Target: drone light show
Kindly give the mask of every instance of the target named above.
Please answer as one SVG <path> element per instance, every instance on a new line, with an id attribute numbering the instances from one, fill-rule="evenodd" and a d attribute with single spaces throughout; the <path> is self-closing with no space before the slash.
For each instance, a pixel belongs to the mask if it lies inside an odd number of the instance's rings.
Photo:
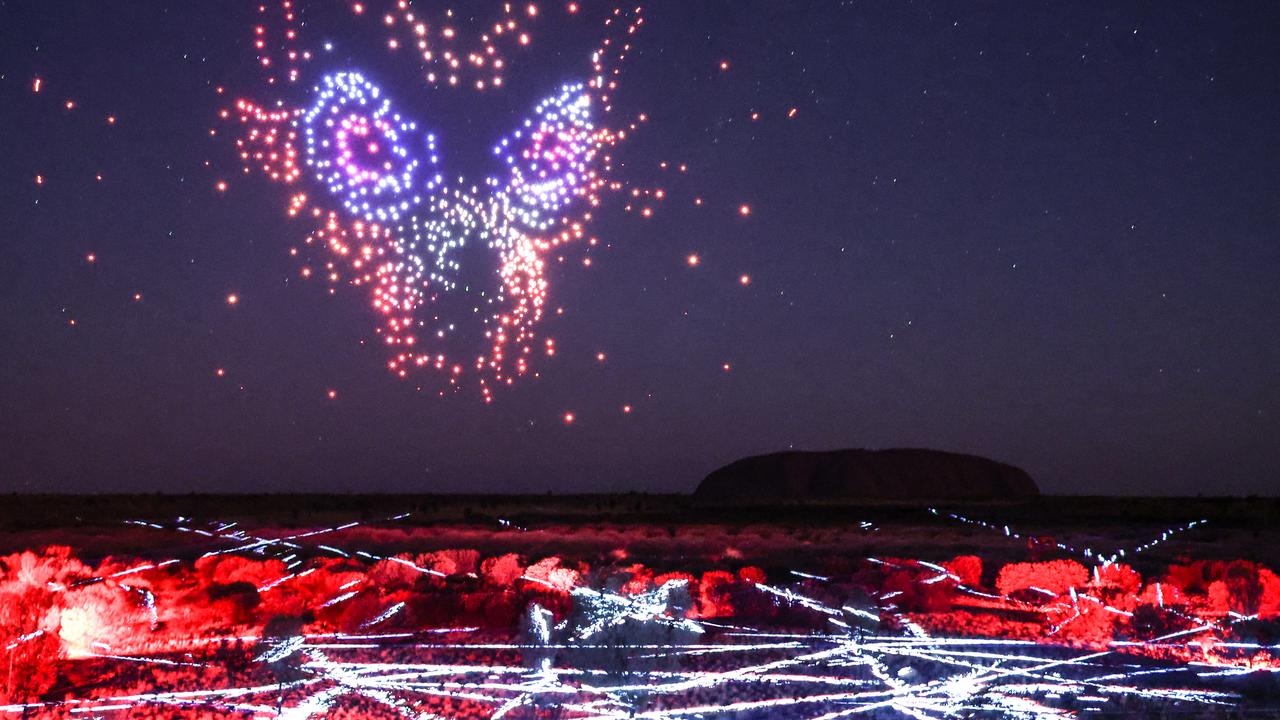
<path id="1" fill-rule="evenodd" d="M 492 145 L 493 173 L 469 180 L 449 171 L 448 143 L 396 110 L 389 91 L 354 69 L 321 74 L 300 107 L 242 99 L 221 114 L 241 129 L 235 143 L 246 172 L 255 171 L 289 188 L 288 214 L 318 223 L 304 243 L 329 251 L 324 273 L 333 284 L 360 287 L 370 299 L 389 358 L 387 368 L 403 378 L 416 369 L 436 369 L 456 388 L 470 376 L 486 402 L 493 400 L 493 389 L 532 373 L 536 355 L 553 355 L 554 339 L 538 334 L 551 290 L 547 273 L 548 255 L 568 244 L 585 242 L 592 217 L 609 195 L 650 195 L 613 172 L 611 152 L 639 120 L 628 120 L 611 106 L 622 64 L 643 21 L 641 7 L 618 8 L 604 15 L 599 45 L 576 67 L 586 80 L 564 84 L 540 101 L 517 127 Z M 411 27 L 422 64 L 433 68 L 444 62 L 450 87 L 467 73 L 502 72 L 507 62 L 496 49 L 500 38 L 518 37 L 520 46 L 530 43 L 509 3 L 502 3 L 499 19 L 478 38 L 467 38 L 451 24 L 452 11 L 430 24 L 406 2 L 396 2 L 393 12 L 381 13 L 361 2 L 350 7 L 357 20 L 380 17 L 387 28 Z M 297 65 L 309 59 L 308 70 L 317 70 L 322 53 L 290 51 L 287 83 L 278 84 L 269 54 L 259 55 L 269 88 L 305 83 L 308 76 Z M 461 281 L 461 251 L 469 245 L 485 249 L 476 289 Z M 283 36 L 298 43 L 298 7 L 286 0 L 278 14 Z M 502 74 L 463 83 L 474 91 L 500 91 Z M 531 3 L 522 14 L 534 19 L 541 12 Z M 257 38 L 273 35 L 264 25 L 253 29 Z M 434 69 L 425 78 L 434 87 L 440 77 Z M 400 40 L 388 39 L 388 52 L 400 48 Z M 484 50 L 459 51 L 464 41 Z M 576 5 L 564 10 L 569 16 L 579 13 Z M 254 45 L 265 52 L 265 40 Z"/>
<path id="2" fill-rule="evenodd" d="M 1280 244 L 1276 231 L 1280 192 L 1280 3 L 1115 0 L 1105 3 L 711 0 L 47 0 L 0 3 L 0 720 L 1067 720 L 1280 717 Z"/>

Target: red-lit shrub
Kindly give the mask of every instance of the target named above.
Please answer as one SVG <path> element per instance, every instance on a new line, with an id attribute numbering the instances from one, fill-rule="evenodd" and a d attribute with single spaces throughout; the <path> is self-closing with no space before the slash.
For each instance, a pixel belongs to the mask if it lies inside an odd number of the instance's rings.
<path id="1" fill-rule="evenodd" d="M 1033 591 L 1031 597 L 1039 596 L 1040 600 L 1065 593 L 1071 588 L 1085 585 L 1089 580 L 1089 572 L 1084 566 L 1074 560 L 1055 560 L 1046 562 L 1028 563 L 1011 563 L 1001 567 L 996 580 L 996 587 L 1001 595 L 1010 596 L 1021 591 Z"/>

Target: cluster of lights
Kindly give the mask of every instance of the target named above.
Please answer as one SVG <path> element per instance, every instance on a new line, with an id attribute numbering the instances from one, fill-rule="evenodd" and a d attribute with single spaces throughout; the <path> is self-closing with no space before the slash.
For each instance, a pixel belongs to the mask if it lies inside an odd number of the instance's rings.
<path id="1" fill-rule="evenodd" d="M 258 13 L 263 16 L 263 22 L 254 26 L 253 45 L 258 54 L 257 61 L 259 65 L 266 74 L 265 79 L 268 84 L 276 85 L 283 76 L 289 83 L 296 83 L 300 78 L 300 63 L 312 59 L 312 53 L 308 50 L 300 49 L 298 26 L 298 13 L 293 0 L 281 0 L 276 4 L 263 3 L 258 6 Z M 278 38 L 271 37 L 268 18 L 272 11 L 278 12 L 282 29 Z M 284 76 L 277 74 L 283 69 Z"/>
<path id="2" fill-rule="evenodd" d="M 591 98 L 580 83 L 563 87 L 560 93 L 539 103 L 534 112 L 534 118 L 525 121 L 523 127 L 498 143 L 493 150 L 494 154 L 503 158 L 510 169 L 509 192 L 525 210 L 521 217 L 525 224 L 544 231 L 548 224 L 539 220 L 560 210 L 576 196 L 583 194 L 585 188 L 591 188 L 597 179 L 591 167 L 596 154 L 606 138 L 595 132 L 591 122 Z"/>
<path id="3" fill-rule="evenodd" d="M 396 221 L 401 214 L 420 201 L 420 193 L 432 190 L 439 181 L 439 175 L 420 180 L 423 170 L 421 160 L 409 150 L 407 143 L 418 134 L 416 125 L 392 111 L 391 104 L 378 87 L 357 73 L 344 72 L 325 76 L 317 88 L 314 105 L 300 117 L 306 148 L 306 163 L 332 195 L 338 196 L 348 211 L 370 221 Z M 424 140 L 427 164 L 433 166 L 437 161 L 434 135 L 428 134 Z"/>
<path id="4" fill-rule="evenodd" d="M 252 27 L 252 53 L 266 83 L 288 98 L 261 104 L 241 99 L 220 114 L 241 126 L 234 143 L 244 171 L 286 184 L 315 183 L 322 187 L 290 193 L 288 214 L 317 220 L 305 243 L 332 255 L 308 259 L 301 276 L 329 281 L 332 294 L 341 283 L 365 287 L 378 314 L 378 340 L 393 350 L 386 366 L 403 377 L 415 366 L 443 370 L 452 386 L 474 371 L 486 401 L 494 385 L 508 385 L 531 371 L 533 355 L 555 355 L 555 341 L 534 331 L 549 310 L 547 268 L 566 261 L 565 244 L 580 242 L 589 247 L 580 264 L 590 268 L 598 240 L 588 229 L 605 192 L 623 196 L 626 211 L 650 219 L 667 192 L 615 177 L 610 150 L 649 119 L 643 113 L 625 121 L 612 116 L 622 65 L 644 20 L 641 7 L 615 7 L 605 13 L 603 38 L 590 53 L 583 83 L 568 83 L 537 105 L 530 116 L 491 148 L 499 168 L 481 182 L 444 183 L 435 138 L 395 111 L 382 90 L 357 72 L 336 72 L 302 84 L 304 66 L 319 57 L 303 45 L 302 31 L 310 28 L 302 0 L 262 0 Z M 542 7 L 534 3 L 497 2 L 487 13 L 427 10 L 406 0 L 347 3 L 353 13 L 386 29 L 389 50 L 408 50 L 430 84 L 478 90 L 503 88 L 518 51 L 531 43 L 530 24 L 557 10 L 576 17 L 579 3 Z M 73 114 L 85 111 L 77 100 L 57 95 L 56 83 L 36 74 L 28 89 Z M 469 245 L 489 249 L 493 261 L 464 278 L 459 250 Z M 212 177 L 212 191 L 222 195 L 233 190 L 234 178 Z M 36 187 L 52 182 L 47 174 L 31 172 Z M 117 115 L 106 114 L 106 125 L 117 125 Z M 304 101 L 296 98 L 305 87 L 312 90 Z"/>
<path id="5" fill-rule="evenodd" d="M 501 3 L 499 15 L 488 21 L 482 21 L 479 32 L 468 32 L 464 27 L 467 19 L 455 15 L 453 9 L 446 9 L 441 17 L 432 20 L 415 10 L 410 0 L 396 0 L 388 10 L 379 14 L 374 12 L 365 1 L 352 3 L 351 8 L 356 15 L 376 15 L 387 32 L 385 44 L 390 51 L 407 51 L 415 53 L 423 69 L 425 81 L 432 86 L 469 87 L 479 91 L 503 86 L 508 64 L 507 54 L 512 50 L 530 45 L 531 37 L 524 24 L 540 15 L 537 4 Z"/>
<path id="6" fill-rule="evenodd" d="M 283 110 L 270 111 L 242 99 L 236 105 L 236 116 L 239 122 L 246 127 L 244 135 L 235 141 L 245 174 L 256 169 L 272 180 L 291 183 L 297 180 L 300 174 L 296 145 L 297 131 L 292 122 L 299 111 Z M 220 114 L 224 119 L 231 118 L 232 112 L 224 109 Z M 220 192 L 225 191 L 225 181 L 219 181 L 217 188 Z"/>
<path id="7" fill-rule="evenodd" d="M 303 266 L 303 278 L 323 277 L 335 287 L 339 282 L 367 288 L 380 321 L 376 333 L 391 353 L 387 368 L 403 377 L 413 368 L 432 368 L 447 373 L 449 384 L 457 386 L 464 372 L 475 371 L 484 400 L 491 400 L 493 385 L 508 385 L 530 371 L 530 357 L 538 351 L 554 355 L 554 339 L 538 337 L 535 328 L 544 315 L 548 295 L 547 266 L 556 248 L 589 238 L 586 228 L 605 191 L 622 191 L 623 182 L 605 179 L 613 165 L 608 150 L 636 128 L 634 121 L 616 130 L 596 126 L 594 115 L 609 112 L 620 61 L 631 48 L 626 41 L 643 22 L 638 9 L 615 9 L 604 22 L 609 35 L 591 55 L 591 81 L 567 84 L 535 106 L 530 117 L 492 147 L 501 169 L 481 183 L 444 182 L 436 138 L 396 111 L 384 90 L 356 71 L 323 75 L 305 108 L 278 102 L 270 109 L 242 99 L 222 116 L 239 120 L 243 130 L 236 142 L 245 172 L 256 171 L 287 185 L 313 179 L 324 193 L 294 192 L 287 207 L 290 216 L 311 218 L 316 225 L 303 244 L 326 252 L 329 258 Z M 456 35 L 450 24 L 429 25 L 403 0 L 381 18 L 389 28 L 409 27 L 433 62 L 457 60 L 456 54 L 431 48 L 432 29 Z M 538 15 L 536 5 L 516 10 L 503 3 L 503 19 L 479 39 L 486 44 L 499 37 L 528 42 L 515 17 Z M 494 261 L 464 279 L 459 250 L 470 245 L 486 248 Z M 483 45 L 484 64 L 464 58 L 461 63 L 500 69 L 503 65 L 496 43 Z M 463 335 L 480 340 L 482 348 L 454 352 Z M 295 20 L 295 7 L 287 2 L 281 7 L 289 24 Z M 286 24 L 286 40 L 297 40 L 293 25 Z M 357 2 L 352 9 L 362 16 L 369 8 Z M 642 193 L 661 200 L 663 191 Z"/>

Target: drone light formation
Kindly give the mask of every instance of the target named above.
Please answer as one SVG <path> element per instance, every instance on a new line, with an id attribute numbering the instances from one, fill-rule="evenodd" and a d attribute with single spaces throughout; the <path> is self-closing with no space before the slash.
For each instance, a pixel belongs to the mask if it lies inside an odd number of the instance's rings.
<path id="1" fill-rule="evenodd" d="M 220 114 L 241 126 L 235 145 L 246 172 L 257 172 L 290 188 L 286 213 L 313 223 L 301 246 L 328 254 L 325 260 L 302 267 L 301 276 L 364 289 L 379 321 L 375 331 L 388 352 L 387 369 L 403 378 L 416 369 L 436 369 L 456 389 L 470 376 L 486 402 L 493 399 L 493 388 L 532 374 L 535 355 L 554 355 L 554 340 L 539 333 L 551 288 L 546 274 L 549 257 L 567 244 L 590 241 L 589 223 L 609 192 L 649 198 L 652 190 L 630 189 L 613 171 L 612 149 L 641 121 L 607 124 L 622 62 L 643 19 L 638 8 L 614 10 L 604 22 L 606 35 L 589 57 L 586 81 L 566 83 L 537 104 L 523 122 L 492 146 L 495 171 L 481 181 L 469 181 L 445 170 L 449 160 L 438 137 L 395 109 L 389 93 L 359 71 L 346 69 L 319 76 L 304 107 L 277 101 L 269 107 L 244 98 Z M 355 17 L 376 17 L 388 31 L 388 49 L 415 48 L 427 69 L 426 84 L 473 85 L 476 90 L 501 88 L 509 52 L 531 41 L 524 25 L 542 14 L 536 5 L 501 4 L 497 19 L 475 38 L 464 38 L 451 10 L 432 22 L 403 0 L 381 14 L 366 2 L 350 6 Z M 486 249 L 491 266 L 478 269 L 481 283 L 464 282 L 460 251 L 469 245 Z M 254 29 L 261 66 L 269 69 L 268 85 L 279 79 L 263 38 L 271 34 L 263 24 Z M 288 43 L 298 44 L 295 4 L 285 1 L 280 8 Z M 302 62 L 317 56 L 288 50 L 289 82 L 300 82 Z"/>

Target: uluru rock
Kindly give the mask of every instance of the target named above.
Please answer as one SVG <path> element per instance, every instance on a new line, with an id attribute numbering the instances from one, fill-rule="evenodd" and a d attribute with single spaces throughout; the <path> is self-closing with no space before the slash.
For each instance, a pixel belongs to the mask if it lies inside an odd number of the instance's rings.
<path id="1" fill-rule="evenodd" d="M 1013 501 L 1038 497 L 1039 489 L 1029 474 L 1017 467 L 977 456 L 925 449 L 845 449 L 825 452 L 782 452 L 745 458 L 713 471 L 697 487 L 693 497 L 703 501 L 732 503 L 768 500 L 816 500 L 855 499 L 904 502 L 946 500 L 983 501 Z"/>

